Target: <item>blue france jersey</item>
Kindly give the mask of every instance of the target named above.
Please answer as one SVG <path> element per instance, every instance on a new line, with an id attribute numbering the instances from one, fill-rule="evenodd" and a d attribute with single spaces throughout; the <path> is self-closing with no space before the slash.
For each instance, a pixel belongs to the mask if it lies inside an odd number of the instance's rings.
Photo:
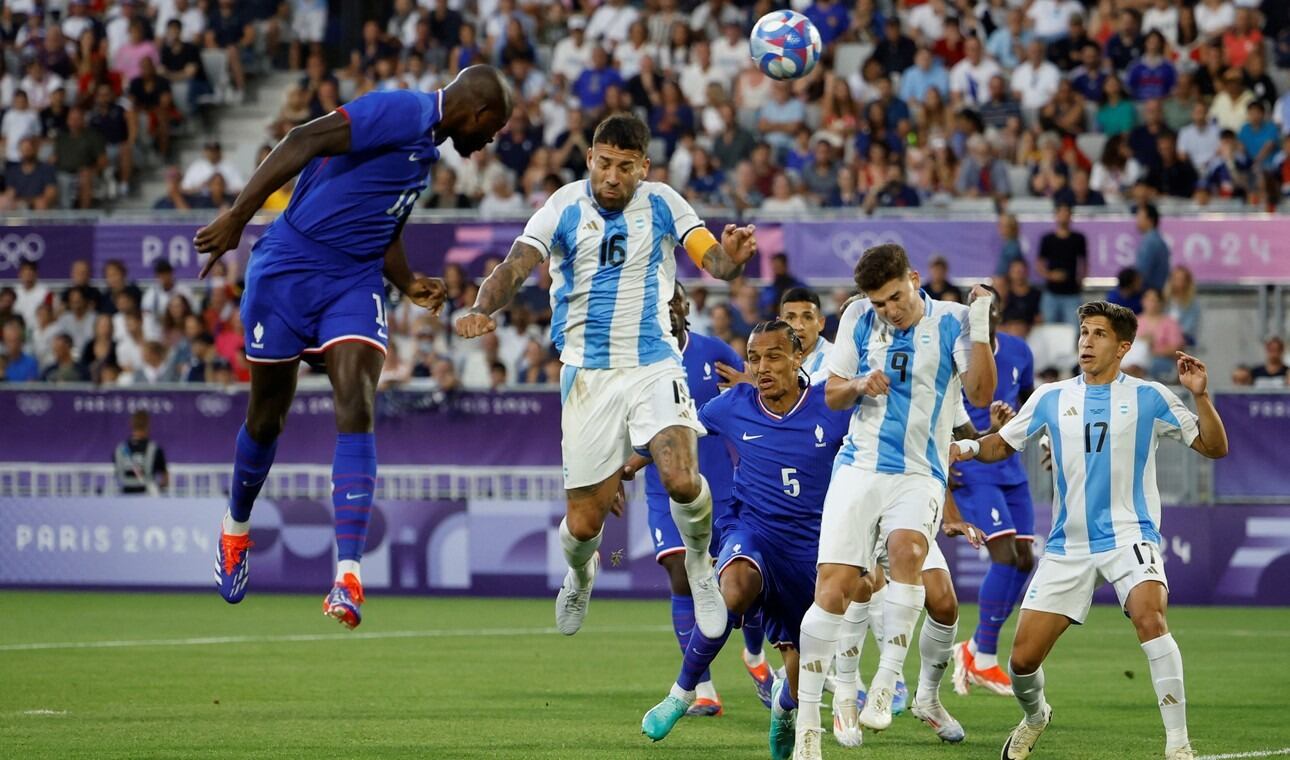
<path id="1" fill-rule="evenodd" d="M 679 348 L 671 332 L 667 305 L 674 292 L 676 270 L 675 247 L 704 225 L 688 202 L 665 183 L 641 182 L 623 211 L 609 211 L 598 206 L 587 180 L 566 184 L 554 193 L 529 221 L 518 240 L 535 248 L 550 259 L 552 319 L 551 336 L 564 364 L 584 368 L 628 368 L 679 357 Z"/>
<path id="2" fill-rule="evenodd" d="M 311 160 L 301 173 L 287 208 L 257 242 L 257 249 L 278 239 L 295 245 L 276 245 L 265 249 L 269 253 L 256 265 L 261 273 L 293 269 L 317 270 L 320 266 L 347 269 L 354 266 L 380 271 L 384 254 L 426 186 L 430 166 L 440 157 L 433 130 L 442 116 L 442 91 L 429 93 L 401 90 L 369 93 L 336 110 L 350 121 L 350 152 Z"/>
<path id="3" fill-rule="evenodd" d="M 818 551 L 821 516 L 836 454 L 847 431 L 849 412 L 829 410 L 822 387 L 807 387 L 795 407 L 782 417 L 766 409 L 755 386 L 741 383 L 701 407 L 699 417 L 711 436 L 731 442 L 740 458 L 735 472 L 733 489 L 740 525 L 753 531 L 771 547 L 795 555 L 814 554 Z"/>
<path id="4" fill-rule="evenodd" d="M 1032 392 L 1034 387 L 1033 372 L 1033 355 L 1024 340 L 1008 334 L 997 334 L 995 356 L 998 381 L 993 400 L 1006 402 L 1013 410 L 1019 410 L 1021 397 Z M 1015 454 L 1000 462 L 989 464 L 971 461 L 961 463 L 955 467 L 961 474 L 960 481 L 965 484 L 976 484 L 1015 485 L 1027 482 L 1025 472 L 1019 456 Z M 974 407 L 964 396 L 964 403 L 974 427 L 983 433 L 991 427 L 989 408 Z"/>
<path id="5" fill-rule="evenodd" d="M 1196 417 L 1166 386 L 1121 374 L 1109 384 L 1089 386 L 1081 376 L 1039 387 L 1016 416 L 998 432 L 1003 441 L 1020 451 L 1030 436 L 1046 431 L 1051 439 L 1054 468 L 1053 525 L 1045 550 L 1055 555 L 1083 555 L 1102 552 L 1142 541 L 1160 542 L 1160 501 L 1156 478 L 1155 453 L 1159 437 L 1175 438 L 1189 447 L 1199 434 Z"/>
<path id="6" fill-rule="evenodd" d="M 919 322 L 907 329 L 897 330 L 880 319 L 867 298 L 854 302 L 843 314 L 828 363 L 829 373 L 849 380 L 879 368 L 890 380 L 890 390 L 884 395 L 862 397 L 852 413 L 849 436 L 839 455 L 839 464 L 885 473 L 930 475 L 946 483 L 948 450 L 958 399 L 957 392 L 947 393 L 967 366 L 971 350 L 967 306 L 956 303 L 931 299 L 919 291 L 925 312 Z"/>
<path id="7" fill-rule="evenodd" d="M 716 363 L 721 362 L 737 368 L 742 367 L 743 362 L 732 348 L 719 339 L 688 332 L 686 342 L 682 349 L 682 363 L 686 372 L 689 390 L 697 409 L 722 393 L 717 385 L 721 379 L 716 370 Z M 709 435 L 698 439 L 699 470 L 707 480 L 715 503 L 723 503 L 729 500 L 732 486 L 734 465 L 727 444 L 720 437 Z M 646 471 L 646 494 L 649 502 L 667 504 L 668 495 L 658 474 L 657 467 L 650 465 Z"/>

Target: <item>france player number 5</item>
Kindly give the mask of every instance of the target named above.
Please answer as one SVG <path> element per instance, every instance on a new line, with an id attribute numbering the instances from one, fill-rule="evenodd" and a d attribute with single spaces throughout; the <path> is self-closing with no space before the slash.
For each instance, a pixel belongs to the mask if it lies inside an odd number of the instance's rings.
<path id="1" fill-rule="evenodd" d="M 797 468 L 786 468 L 781 469 L 781 475 L 784 493 L 791 497 L 795 497 L 799 496 L 801 490 L 799 480 L 794 477 L 797 473 Z"/>

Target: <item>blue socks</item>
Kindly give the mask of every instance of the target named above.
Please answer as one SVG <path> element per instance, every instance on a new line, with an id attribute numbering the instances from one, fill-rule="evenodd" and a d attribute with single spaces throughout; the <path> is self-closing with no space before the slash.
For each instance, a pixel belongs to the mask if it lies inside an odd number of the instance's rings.
<path id="1" fill-rule="evenodd" d="M 779 698 L 776 706 L 779 711 L 790 712 L 798 707 L 797 701 L 792 697 L 787 682 L 779 693 Z"/>
<path id="2" fill-rule="evenodd" d="M 742 625 L 742 631 L 746 649 L 750 655 L 756 657 L 762 653 L 763 647 L 764 635 L 761 610 L 759 609 L 745 614 Z"/>
<path id="3" fill-rule="evenodd" d="M 335 533 L 338 561 L 359 561 L 364 548 L 374 491 L 377 465 L 374 435 L 370 433 L 352 434 L 338 434 L 333 463 L 333 503 L 335 511 Z"/>
<path id="4" fill-rule="evenodd" d="M 243 523 L 249 520 L 253 504 L 261 490 L 274 459 L 277 443 L 277 439 L 267 444 L 261 444 L 252 439 L 244 424 L 240 427 L 236 440 L 234 465 L 229 506 L 229 513 L 233 521 Z"/>
<path id="5" fill-rule="evenodd" d="M 977 652 L 992 654 L 997 654 L 999 632 L 1013 610 L 1023 591 L 1028 574 L 1017 570 L 1014 566 L 991 563 L 979 591 L 979 622 L 974 636 Z"/>
<path id="6" fill-rule="evenodd" d="M 729 611 L 727 625 L 722 635 L 716 639 L 709 639 L 695 626 L 685 651 L 681 670 L 675 685 L 686 691 L 693 691 L 702 680 L 710 665 L 726 642 L 733 627 L 739 624 L 742 616 Z"/>
<path id="7" fill-rule="evenodd" d="M 674 632 L 681 650 L 684 655 L 692 634 L 696 627 L 693 598 L 688 596 L 671 595 L 671 601 L 672 619 L 674 628 Z M 706 669 L 698 679 L 700 683 L 710 680 L 710 673 Z"/>

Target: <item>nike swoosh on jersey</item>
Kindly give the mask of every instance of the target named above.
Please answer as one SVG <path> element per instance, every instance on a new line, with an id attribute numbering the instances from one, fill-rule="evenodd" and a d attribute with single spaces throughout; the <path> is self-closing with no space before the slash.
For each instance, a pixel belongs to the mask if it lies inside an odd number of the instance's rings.
<path id="1" fill-rule="evenodd" d="M 356 494 L 352 493 L 346 493 L 346 500 L 353 500 L 365 497 L 369 495 L 365 492 Z"/>
<path id="2" fill-rule="evenodd" d="M 742 436 L 742 440 L 747 441 L 755 440 L 765 436 L 763 435 L 759 435 L 751 436 L 745 432 Z"/>
<path id="3" fill-rule="evenodd" d="M 412 153 L 409 157 L 409 161 L 413 161 L 414 162 L 419 160 L 417 155 L 415 154 L 417 153 Z"/>

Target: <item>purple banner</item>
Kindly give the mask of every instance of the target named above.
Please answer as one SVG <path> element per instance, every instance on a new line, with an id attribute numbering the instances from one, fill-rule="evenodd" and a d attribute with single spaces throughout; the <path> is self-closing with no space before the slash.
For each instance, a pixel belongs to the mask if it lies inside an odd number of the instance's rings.
<path id="1" fill-rule="evenodd" d="M 129 435 L 129 415 L 139 409 L 152 415 L 152 438 L 162 446 L 169 461 L 180 463 L 206 463 L 230 461 L 237 430 L 245 418 L 247 395 L 241 392 L 163 391 L 0 391 L 0 419 L 6 420 L 0 441 L 0 462 L 110 462 L 114 448 Z M 560 397 L 554 392 L 462 393 L 444 397 L 408 391 L 380 394 L 377 407 L 376 433 L 381 463 L 495 466 L 560 466 Z M 275 460 L 286 463 L 328 463 L 332 458 L 336 434 L 331 392 L 303 391 L 297 394 Z M 67 431 L 62 435 L 50 435 L 50 430 Z"/>
<path id="2" fill-rule="evenodd" d="M 809 281 L 848 280 L 862 250 L 880 242 L 896 242 L 909 249 L 916 267 L 924 267 L 933 254 L 949 258 L 953 277 L 982 279 L 992 273 L 1001 243 L 995 222 L 989 220 L 867 219 L 863 220 L 771 223 L 757 227 L 761 256 L 749 265 L 748 276 L 759 278 L 769 271 L 767 257 L 781 251 L 789 253 L 794 274 Z M 201 266 L 191 242 L 199 223 L 105 224 L 12 226 L 0 233 L 0 279 L 13 278 L 20 260 L 39 261 L 47 278 L 63 278 L 77 258 L 91 258 L 98 276 L 106 260 L 121 259 L 134 279 L 149 279 L 156 260 L 169 260 L 181 278 L 195 278 Z M 1290 282 L 1290 217 L 1231 217 L 1165 218 L 1161 229 L 1172 250 L 1174 263 L 1190 266 L 1201 283 Z M 487 259 L 504 257 L 524 225 L 519 222 L 491 223 L 430 223 L 411 221 L 404 230 L 406 246 L 413 268 L 438 275 L 447 262 L 462 264 L 472 276 L 479 276 Z M 1090 276 L 1113 278 L 1118 270 L 1133 263 L 1138 236 L 1131 217 L 1077 219 L 1075 227 L 1089 238 Z M 1042 235 L 1053 228 L 1050 219 L 1022 219 L 1022 248 L 1032 259 Z M 265 226 L 248 226 L 237 253 L 225 257 L 244 265 L 251 246 Z M 695 278 L 700 273 L 687 256 L 677 251 L 681 276 Z M 718 233 L 724 222 L 709 219 L 709 227 Z"/>
<path id="3" fill-rule="evenodd" d="M 160 499 L 117 497 L 70 499 L 0 499 L 0 586 L 164 587 L 209 589 L 216 528 L 225 503 L 220 499 Z M 380 501 L 374 506 L 362 571 L 367 589 L 398 593 L 548 596 L 558 587 L 565 571 L 557 530 L 564 503 L 479 501 Z M 1282 581 L 1290 575 L 1290 508 L 1283 506 L 1229 506 L 1221 507 L 1164 507 L 1164 553 L 1173 603 L 1190 604 L 1290 605 L 1290 587 Z M 333 574 L 332 507 L 320 502 L 261 499 L 253 513 L 252 590 L 323 592 Z M 609 519 L 601 548 L 606 561 L 597 580 L 597 594 L 666 598 L 668 578 L 655 561 L 643 503 L 632 503 L 625 519 Z M 961 600 L 973 602 L 989 559 L 962 540 L 941 539 Z M 1097 600 L 1114 602 L 1111 587 L 1101 588 Z"/>
<path id="4" fill-rule="evenodd" d="M 1213 490 L 1216 499 L 1232 501 L 1272 497 L 1290 499 L 1290 470 L 1286 469 L 1284 448 L 1270 443 L 1279 440 L 1284 440 L 1286 427 L 1290 422 L 1290 393 L 1221 394 L 1215 397 L 1216 407 L 1224 422 L 1229 440 L 1229 455 L 1215 462 Z"/>

